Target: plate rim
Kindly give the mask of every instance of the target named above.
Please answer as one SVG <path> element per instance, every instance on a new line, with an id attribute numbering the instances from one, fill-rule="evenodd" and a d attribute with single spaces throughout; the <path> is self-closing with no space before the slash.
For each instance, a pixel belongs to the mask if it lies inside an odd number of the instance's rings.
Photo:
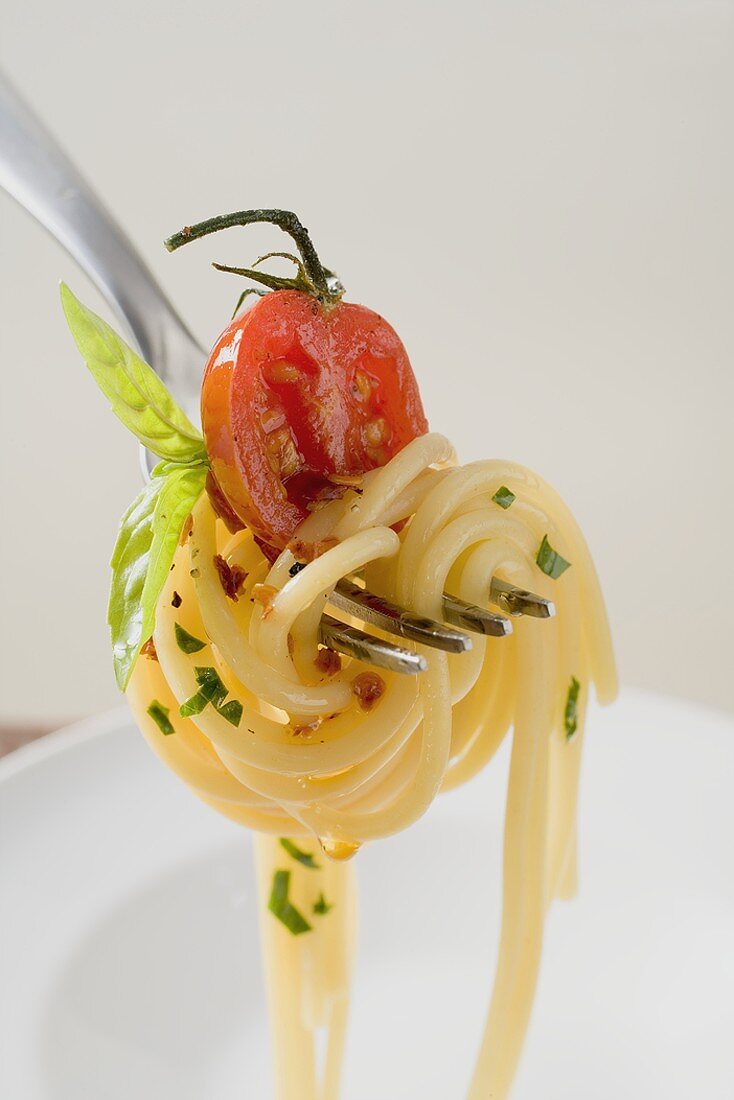
<path id="1" fill-rule="evenodd" d="M 113 733 L 124 720 L 132 717 L 126 703 L 109 710 L 94 714 L 65 725 L 13 750 L 0 760 L 0 785 L 26 771 L 68 750 L 74 749 L 88 742 Z"/>

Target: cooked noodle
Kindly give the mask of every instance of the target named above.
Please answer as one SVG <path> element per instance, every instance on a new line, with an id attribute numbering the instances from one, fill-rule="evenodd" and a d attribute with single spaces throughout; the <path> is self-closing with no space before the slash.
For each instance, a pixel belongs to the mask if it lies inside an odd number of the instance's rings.
<path id="1" fill-rule="evenodd" d="M 255 832 L 267 975 L 275 1041 L 278 1100 L 336 1100 L 345 1028 L 356 916 L 353 866 L 342 861 L 363 843 L 403 830 L 423 814 L 439 791 L 463 783 L 489 762 L 510 727 L 513 737 L 505 831 L 503 919 L 499 961 L 487 1023 L 469 1096 L 473 1100 L 507 1096 L 521 1049 L 537 978 L 545 913 L 553 897 L 573 894 L 575 883 L 576 801 L 585 709 L 592 681 L 602 704 L 615 697 L 616 677 L 605 611 L 592 561 L 574 518 L 553 490 L 535 474 L 510 462 L 484 461 L 457 468 L 449 441 L 434 433 L 414 440 L 386 466 L 365 476 L 362 486 L 312 513 L 297 533 L 303 543 L 338 541 L 293 577 L 294 556 L 286 549 L 271 567 L 247 530 L 232 536 L 216 518 L 205 493 L 194 508 L 192 532 L 179 550 L 158 606 L 154 639 L 158 660 L 139 659 L 127 693 L 138 721 L 154 750 L 207 804 Z M 342 669 L 327 678 L 317 667 L 319 621 L 336 581 L 354 572 L 363 575 L 369 588 L 421 615 L 440 619 L 443 590 L 486 607 L 490 577 L 496 576 L 554 599 L 558 616 L 550 620 L 514 619 L 510 638 L 473 637 L 472 651 L 456 656 L 425 648 L 428 670 L 418 677 L 383 673 L 384 693 L 372 710 L 361 709 L 353 690 L 354 678 L 371 667 L 345 658 Z M 230 694 L 245 708 L 237 728 L 211 705 L 189 719 L 178 718 L 178 707 L 198 691 L 195 668 L 214 667 Z M 283 867 L 290 871 L 289 899 L 313 926 L 307 935 L 293 935 L 266 910 L 274 876 Z M 248 573 L 236 603 L 225 594 L 213 559 L 219 554 Z M 535 557 L 544 536 L 572 566 L 555 581 L 539 569 Z M 578 730 L 569 740 L 563 713 L 572 677 L 579 681 Z M 147 712 L 153 698 L 170 710 L 176 736 L 165 736 Z M 285 836 L 316 857 L 317 869 L 290 859 L 276 838 Z M 175 623 L 207 644 L 196 653 L 183 653 L 176 642 Z M 491 500 L 503 485 L 517 498 L 506 511 Z M 316 1036 L 325 1026 L 329 1041 L 323 1066 L 318 1057 Z M 333 907 L 326 915 L 311 915 L 320 895 Z"/>

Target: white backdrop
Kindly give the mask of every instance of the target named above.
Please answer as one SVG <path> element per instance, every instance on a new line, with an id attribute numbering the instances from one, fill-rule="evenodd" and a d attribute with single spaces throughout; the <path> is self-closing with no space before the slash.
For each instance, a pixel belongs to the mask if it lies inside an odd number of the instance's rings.
<path id="1" fill-rule="evenodd" d="M 211 342 L 226 322 L 239 289 L 235 280 L 210 271 L 210 259 L 243 263 L 283 241 L 275 230 L 233 233 L 169 256 L 160 241 L 183 223 L 232 209 L 261 205 L 293 207 L 305 220 L 326 263 L 340 272 L 351 297 L 390 318 L 408 346 L 432 425 L 455 438 L 463 458 L 509 456 L 537 468 L 561 490 L 585 528 L 607 592 L 623 676 L 632 682 L 734 708 L 730 559 L 734 545 L 733 355 L 734 4 L 720 0 L 653 0 L 323 3 L 162 0 L 105 5 L 89 0 L 4 0 L 0 62 L 106 198 L 203 341 Z M 64 253 L 4 196 L 0 196 L 0 289 L 2 374 L 2 538 L 0 542 L 2 715 L 10 719 L 68 718 L 106 706 L 116 699 L 104 622 L 108 560 L 119 516 L 139 486 L 135 445 L 116 424 L 81 365 L 64 328 L 56 291 L 59 277 L 97 309 L 101 302 Z"/>

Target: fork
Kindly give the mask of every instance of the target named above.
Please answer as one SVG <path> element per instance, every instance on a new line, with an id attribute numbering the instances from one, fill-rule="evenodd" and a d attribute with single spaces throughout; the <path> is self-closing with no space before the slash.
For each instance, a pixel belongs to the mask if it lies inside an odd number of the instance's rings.
<path id="1" fill-rule="evenodd" d="M 200 380 L 207 354 L 185 325 L 131 243 L 71 161 L 0 72 L 0 185 L 62 244 L 96 286 L 124 325 L 128 338 L 193 419 L 197 417 Z M 472 647 L 471 633 L 502 638 L 512 632 L 511 622 L 505 616 L 443 593 L 442 622 L 419 616 L 365 589 L 355 577 L 339 581 L 329 601 L 334 607 L 389 635 L 451 653 L 463 653 Z M 322 644 L 394 672 L 414 674 L 426 670 L 427 662 L 423 654 L 324 615 L 319 629 Z M 494 577 L 488 587 L 487 602 L 511 616 L 552 617 L 556 611 L 551 601 Z M 142 466 L 146 477 L 157 459 L 141 447 Z"/>

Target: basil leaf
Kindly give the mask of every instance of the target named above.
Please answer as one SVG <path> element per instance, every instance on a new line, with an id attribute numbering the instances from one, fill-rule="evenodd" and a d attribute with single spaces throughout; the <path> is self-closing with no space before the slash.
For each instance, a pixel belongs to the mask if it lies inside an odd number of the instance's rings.
<path id="1" fill-rule="evenodd" d="M 201 434 L 191 423 L 152 369 L 98 316 L 78 301 L 68 287 L 61 283 L 61 298 L 65 316 L 75 342 L 96 382 L 110 402 L 113 411 L 121 421 L 146 447 L 166 461 L 186 464 L 206 461 L 206 453 Z"/>
<path id="2" fill-rule="evenodd" d="M 207 705 L 211 703 L 220 715 L 237 728 L 243 715 L 243 705 L 237 700 L 231 700 L 224 705 L 228 690 L 214 667 L 195 667 L 195 677 L 200 689 L 180 707 L 180 713 L 182 717 L 189 717 L 202 712 Z"/>
<path id="3" fill-rule="evenodd" d="M 228 693 L 227 689 L 216 670 L 212 667 L 197 667 L 195 670 L 195 677 L 197 682 L 200 686 L 200 693 L 217 708 L 222 704 Z"/>
<path id="4" fill-rule="evenodd" d="M 288 897 L 291 872 L 284 870 L 277 870 L 274 875 L 270 898 L 268 905 L 269 910 L 294 936 L 309 931 L 312 927 L 306 920 L 297 908 L 289 901 Z"/>
<path id="5" fill-rule="evenodd" d="M 566 735 L 566 739 L 570 740 L 576 732 L 578 727 L 578 722 L 577 707 L 580 688 L 580 682 L 573 676 L 568 691 L 564 714 L 564 723 Z"/>
<path id="6" fill-rule="evenodd" d="M 536 563 L 542 571 L 552 579 L 558 579 L 572 564 L 562 557 L 551 545 L 548 540 L 547 535 L 544 535 L 536 559 Z"/>
<path id="7" fill-rule="evenodd" d="M 219 714 L 234 726 L 238 727 L 242 718 L 243 710 L 243 705 L 237 700 L 232 700 L 216 708 Z"/>
<path id="8" fill-rule="evenodd" d="M 193 654 L 205 648 L 206 643 L 192 635 L 177 623 L 175 623 L 175 636 L 177 644 L 180 650 L 187 654 Z"/>
<path id="9" fill-rule="evenodd" d="M 124 692 L 141 646 L 152 633 L 152 617 L 145 613 L 141 602 L 152 540 L 154 508 L 162 483 L 152 480 L 142 491 L 122 518 L 119 533 L 111 559 L 112 579 L 108 607 L 108 623 L 110 627 L 115 671 L 118 687 Z"/>
<path id="10" fill-rule="evenodd" d="M 189 717 L 201 713 L 207 705 L 209 700 L 200 690 L 180 706 L 179 711 L 181 717 Z"/>
<path id="11" fill-rule="evenodd" d="M 154 699 L 147 709 L 147 713 L 155 722 L 163 735 L 166 736 L 176 733 L 174 727 L 170 721 L 168 716 L 170 712 L 169 708 L 164 707 L 160 702 Z"/>
<path id="12" fill-rule="evenodd" d="M 510 489 L 505 486 L 501 486 L 490 499 L 504 509 L 509 508 L 516 498 L 515 494 Z"/>
<path id="13" fill-rule="evenodd" d="M 141 646 L 153 632 L 156 605 L 170 568 L 184 523 L 203 490 L 207 471 L 204 465 L 192 467 L 184 466 L 170 469 L 165 478 L 154 478 L 143 490 L 123 518 L 111 561 L 112 580 L 108 610 L 108 621 L 111 632 L 116 679 L 120 690 L 125 690 Z"/>
<path id="14" fill-rule="evenodd" d="M 313 913 L 319 915 L 325 915 L 334 907 L 333 903 L 328 903 L 325 898 L 323 892 L 321 892 L 318 899 L 313 905 Z"/>
<path id="15" fill-rule="evenodd" d="M 280 838 L 279 843 L 292 858 L 306 867 L 313 869 L 319 869 L 319 865 L 314 860 L 313 855 L 304 851 L 288 838 Z"/>

